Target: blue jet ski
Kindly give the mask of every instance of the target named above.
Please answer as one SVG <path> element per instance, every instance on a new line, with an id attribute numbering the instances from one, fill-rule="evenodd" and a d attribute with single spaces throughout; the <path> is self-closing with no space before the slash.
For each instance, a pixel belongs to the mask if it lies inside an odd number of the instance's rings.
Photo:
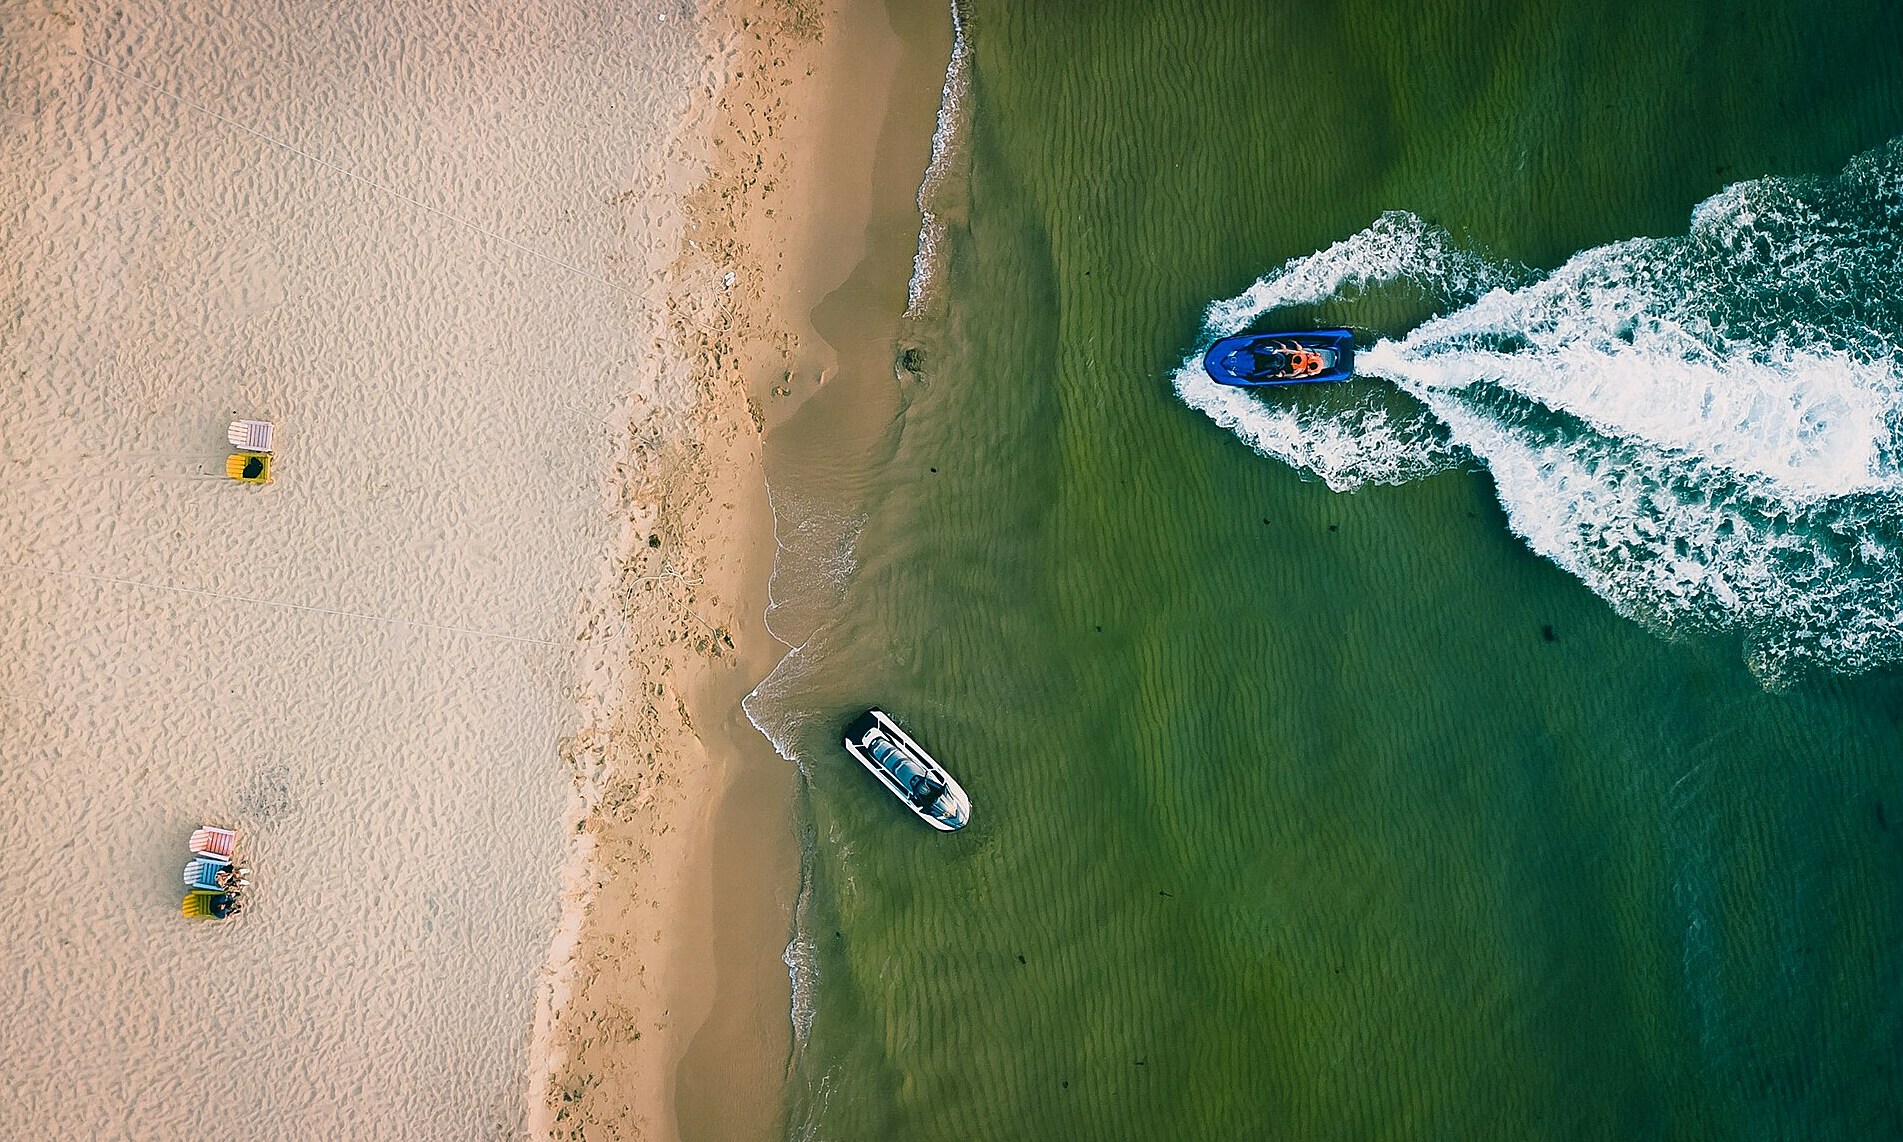
<path id="1" fill-rule="evenodd" d="M 1265 386 L 1342 381 L 1353 376 L 1353 334 L 1347 329 L 1324 329 L 1315 331 L 1248 334 L 1221 339 L 1209 348 L 1203 358 L 1204 368 L 1216 383 L 1233 386 Z"/>

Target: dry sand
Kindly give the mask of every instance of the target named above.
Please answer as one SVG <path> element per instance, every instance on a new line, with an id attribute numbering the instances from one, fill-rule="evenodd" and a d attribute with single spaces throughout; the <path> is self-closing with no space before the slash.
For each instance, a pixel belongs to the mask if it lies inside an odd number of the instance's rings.
<path id="1" fill-rule="evenodd" d="M 581 780 L 593 776 L 588 731 L 621 704 L 634 637 L 619 611 L 629 566 L 664 577 L 686 568 L 673 512 L 695 489 L 650 497 L 646 465 L 697 434 L 706 397 L 677 353 L 653 284 L 681 247 L 681 199 L 701 175 L 675 141 L 694 94 L 717 86 L 724 62 L 705 53 L 695 10 L 677 1 L 366 7 L 274 2 L 136 8 L 6 2 L 0 20 L 0 764 L 8 822 L 0 872 L 9 906 L 0 1138 L 462 1138 L 520 1134 L 538 976 L 548 961 Z M 227 925 L 191 924 L 176 913 L 186 835 L 201 818 L 238 824 L 257 883 L 251 912 Z M 235 413 L 278 422 L 278 480 L 254 489 L 222 480 L 224 422 Z"/>
<path id="2" fill-rule="evenodd" d="M 765 585 L 772 557 L 760 434 L 785 421 L 844 366 L 892 383 L 893 340 L 920 222 L 913 197 L 925 162 L 949 37 L 949 8 L 938 0 L 731 0 L 707 14 L 704 53 L 723 62 L 723 83 L 703 94 L 691 118 L 709 176 L 687 199 L 686 241 L 670 276 L 669 321 L 692 371 L 703 416 L 695 436 L 643 467 L 656 477 L 641 492 L 670 521 L 661 545 L 629 565 L 637 587 L 622 594 L 634 628 L 664 633 L 664 643 L 634 667 L 636 698 L 587 745 L 606 758 L 584 833 L 591 843 L 571 885 L 565 937 L 575 950 L 559 964 L 537 1027 L 531 1119 L 535 1134 L 567 1139 L 779 1137 L 790 1032 L 790 986 L 778 958 L 788 939 L 798 871 L 792 824 L 795 773 L 744 720 L 738 702 L 786 649 L 765 632 Z M 836 315 L 822 331 L 809 316 L 826 303 Z"/>
<path id="3" fill-rule="evenodd" d="M 784 947 L 798 861 L 789 827 L 794 776 L 742 719 L 737 701 L 779 653 L 761 622 L 771 550 L 760 439 L 848 358 L 890 356 L 888 334 L 807 324 L 816 304 L 892 314 L 862 298 L 866 264 L 903 304 L 896 235 L 917 222 L 897 193 L 922 165 L 907 153 L 882 184 L 871 155 L 901 52 L 880 0 L 635 1 L 610 12 L 560 3 L 374 11 L 267 0 L 159 11 L 0 0 L 0 762 L 9 822 L 0 875 L 12 908 L 0 1049 L 9 1082 L 0 1137 L 753 1137 L 776 1131 L 789 1038 Z M 256 882 L 251 911 L 228 925 L 193 924 L 176 915 L 185 836 L 203 818 L 239 826 Z M 277 481 L 254 489 L 221 479 L 224 422 L 236 414 L 278 423 Z M 943 7 L 906 1 L 892 11 L 929 24 Z"/>

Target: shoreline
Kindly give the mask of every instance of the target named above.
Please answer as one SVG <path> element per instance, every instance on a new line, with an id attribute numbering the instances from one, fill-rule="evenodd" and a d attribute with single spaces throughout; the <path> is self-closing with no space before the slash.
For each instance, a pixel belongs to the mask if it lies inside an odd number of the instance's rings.
<path id="1" fill-rule="evenodd" d="M 527 1092 L 532 1137 L 777 1137 L 792 1046 L 790 982 L 781 959 L 790 934 L 800 866 L 793 818 L 798 774 L 747 721 L 739 703 L 788 649 L 766 630 L 767 590 L 776 550 L 767 486 L 769 436 L 841 370 L 887 377 L 918 233 L 916 194 L 943 72 L 943 56 L 909 84 L 900 67 L 936 18 L 950 47 L 949 10 L 942 4 L 899 5 L 897 30 L 884 0 L 774 4 L 767 0 L 724 0 L 704 8 L 699 40 L 705 81 L 673 146 L 680 168 L 704 175 L 684 200 L 679 254 L 660 281 L 673 357 L 684 366 L 681 409 L 655 408 L 632 420 L 619 481 L 631 524 L 613 591 L 614 625 L 628 632 L 623 700 L 565 743 L 584 806 L 564 883 L 563 919 L 538 991 Z M 921 107 L 916 147 L 894 144 Z"/>

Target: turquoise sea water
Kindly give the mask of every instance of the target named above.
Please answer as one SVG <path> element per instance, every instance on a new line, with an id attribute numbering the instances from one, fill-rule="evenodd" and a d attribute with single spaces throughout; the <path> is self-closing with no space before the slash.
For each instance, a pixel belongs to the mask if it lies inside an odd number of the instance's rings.
<path id="1" fill-rule="evenodd" d="M 772 625 L 797 650 L 749 701 L 749 713 L 805 773 L 806 882 L 790 961 L 797 985 L 788 1135 L 816 1139 L 1344 1138 L 1874 1138 L 1903 1136 L 1903 445 L 1903 89 L 1903 14 L 1887 4 L 1676 6 L 975 3 L 963 12 L 962 112 L 932 287 L 912 326 L 918 354 L 891 425 L 786 459 L 773 474 L 782 553 Z M 1183 364 L 1213 335 L 1249 324 L 1323 320 L 1369 332 L 1362 379 L 1325 393 L 1216 393 Z M 905 815 L 836 744 L 845 720 L 875 702 L 899 716 L 972 792 L 972 826 L 940 837 Z"/>

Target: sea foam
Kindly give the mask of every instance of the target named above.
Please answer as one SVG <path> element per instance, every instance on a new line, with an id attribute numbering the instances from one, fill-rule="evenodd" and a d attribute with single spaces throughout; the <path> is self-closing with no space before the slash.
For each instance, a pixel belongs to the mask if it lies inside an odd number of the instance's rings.
<path id="1" fill-rule="evenodd" d="M 1903 471 L 1903 275 L 1903 146 L 1893 143 L 1858 157 L 1835 179 L 1766 178 L 1732 185 L 1697 207 L 1683 236 L 1632 239 L 1585 251 L 1540 276 L 1459 248 L 1448 234 L 1407 213 L 1388 212 L 1359 234 L 1277 268 L 1241 294 L 1209 305 L 1200 342 L 1173 379 L 1179 396 L 1256 449 L 1345 491 L 1364 484 L 1405 482 L 1466 462 L 1488 470 L 1515 531 L 1627 615 L 1666 632 L 1728 632 L 1743 638 L 1752 667 L 1772 684 L 1811 664 L 1854 673 L 1903 660 Z M 1358 372 L 1387 380 L 1413 403 L 1367 394 L 1320 409 L 1215 386 L 1197 363 L 1207 345 L 1284 307 L 1328 301 L 1353 309 L 1358 290 L 1404 282 L 1435 298 L 1442 312 L 1399 339 L 1378 341 L 1358 353 Z"/>
<path id="2" fill-rule="evenodd" d="M 921 214 L 921 226 L 913 273 L 909 281 L 905 318 L 923 317 L 937 295 L 945 255 L 944 242 L 948 227 L 945 199 L 962 161 L 969 129 L 968 112 L 970 53 L 960 1 L 950 3 L 953 41 L 932 140 L 930 158 L 916 198 Z"/>

